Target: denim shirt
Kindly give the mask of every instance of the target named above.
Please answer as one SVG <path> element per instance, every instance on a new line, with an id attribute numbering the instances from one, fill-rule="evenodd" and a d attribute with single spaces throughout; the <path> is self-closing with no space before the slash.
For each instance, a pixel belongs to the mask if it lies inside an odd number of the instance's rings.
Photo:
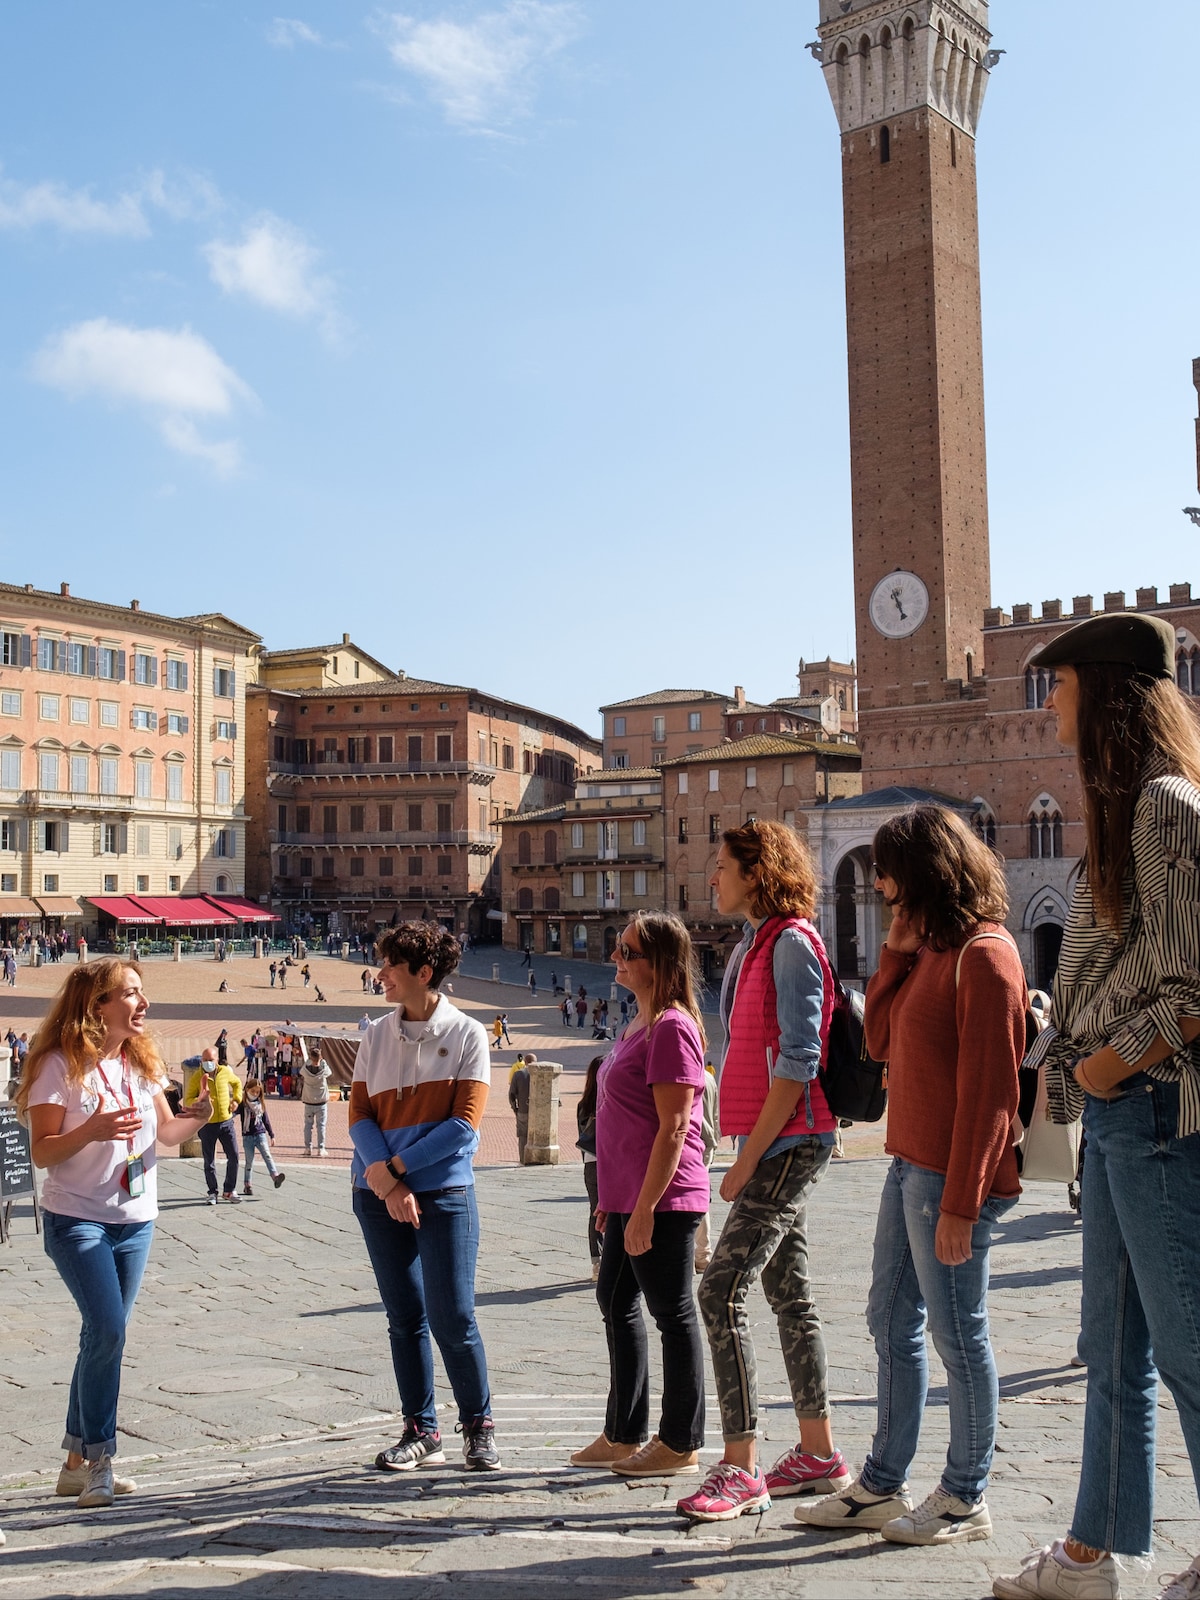
<path id="1" fill-rule="evenodd" d="M 821 1060 L 821 1025 L 823 1005 L 823 977 L 818 958 L 808 937 L 792 927 L 781 932 L 773 952 L 773 969 L 780 1034 L 779 1052 L 773 1067 L 773 1077 L 807 1084 L 817 1077 Z M 740 969 L 757 931 L 748 921 L 741 939 L 727 965 L 723 980 L 719 1008 L 725 1036 L 728 1041 Z M 762 1161 L 778 1155 L 812 1135 L 799 1134 L 779 1138 L 764 1152 Z M 834 1144 L 835 1136 L 831 1133 L 819 1135 L 823 1144 Z M 739 1141 L 739 1151 L 746 1141 L 744 1135 Z"/>

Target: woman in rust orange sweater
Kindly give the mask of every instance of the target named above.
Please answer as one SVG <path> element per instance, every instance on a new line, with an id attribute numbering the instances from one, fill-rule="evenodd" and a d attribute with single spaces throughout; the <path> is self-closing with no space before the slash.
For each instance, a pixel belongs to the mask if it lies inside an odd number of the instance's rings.
<path id="1" fill-rule="evenodd" d="M 867 1316 L 878 1354 L 878 1414 L 875 1438 L 859 1478 L 847 1491 L 796 1511 L 797 1519 L 817 1526 L 881 1529 L 886 1539 L 908 1544 L 941 1544 L 990 1537 L 991 1523 L 984 1496 L 994 1446 L 999 1391 L 986 1313 L 991 1228 L 1020 1195 L 1010 1130 L 1018 1099 L 1017 1073 L 1024 1048 L 1025 979 L 1015 945 L 1002 926 L 1008 903 L 1001 864 L 955 813 L 935 805 L 920 805 L 884 824 L 874 839 L 876 882 L 893 914 L 880 964 L 866 991 L 866 1034 L 871 1056 L 889 1062 L 888 1152 L 893 1158 L 881 1199 Z M 905 1479 L 917 1446 L 928 1384 L 925 1323 L 947 1371 L 951 1433 L 946 1465 L 938 1487 L 914 1510 Z"/>

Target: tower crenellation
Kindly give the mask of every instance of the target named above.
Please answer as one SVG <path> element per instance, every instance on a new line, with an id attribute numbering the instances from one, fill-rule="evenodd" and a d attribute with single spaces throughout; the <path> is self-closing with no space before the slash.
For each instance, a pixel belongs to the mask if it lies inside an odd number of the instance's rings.
<path id="1" fill-rule="evenodd" d="M 843 134 L 922 108 L 934 109 L 968 135 L 974 137 L 992 63 L 987 0 L 919 0 L 897 4 L 895 0 L 822 0 L 818 55 Z"/>

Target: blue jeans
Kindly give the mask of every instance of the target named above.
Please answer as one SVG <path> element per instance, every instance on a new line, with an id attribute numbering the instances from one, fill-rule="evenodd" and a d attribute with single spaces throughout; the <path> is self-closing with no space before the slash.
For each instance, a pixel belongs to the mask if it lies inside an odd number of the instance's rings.
<path id="1" fill-rule="evenodd" d="M 43 1215 L 43 1246 L 80 1310 L 82 1321 L 79 1350 L 71 1382 L 63 1447 L 93 1460 L 116 1453 L 117 1408 L 126 1328 L 141 1282 L 154 1233 L 154 1221 L 131 1223 L 97 1223 L 45 1211 Z"/>
<path id="2" fill-rule="evenodd" d="M 430 1334 L 437 1343 L 463 1424 L 490 1413 L 491 1403 L 484 1348 L 474 1313 L 474 1282 L 479 1239 L 479 1225 L 474 1186 L 418 1194 L 421 1228 L 393 1220 L 384 1203 L 368 1189 L 353 1189 L 353 1208 L 361 1228 L 387 1316 L 393 1366 L 405 1418 L 425 1431 L 438 1431 Z"/>
<path id="3" fill-rule="evenodd" d="M 950 1443 L 941 1483 L 948 1492 L 973 1505 L 983 1496 L 994 1451 L 998 1406 L 998 1381 L 990 1340 L 986 1302 L 992 1225 L 1017 1202 L 989 1196 L 972 1231 L 972 1257 L 956 1268 L 938 1262 L 934 1246 L 945 1177 L 895 1157 L 885 1181 L 878 1218 L 867 1315 L 878 1358 L 877 1429 L 862 1474 L 867 1487 L 880 1495 L 897 1491 L 905 1481 L 917 1447 L 928 1388 L 927 1323 L 948 1378 Z"/>
<path id="4" fill-rule="evenodd" d="M 1158 1374 L 1162 1376 L 1175 1401 L 1193 1472 L 1200 1487 L 1200 1133 L 1177 1139 L 1179 1086 L 1155 1082 L 1140 1072 L 1123 1084 L 1121 1097 L 1108 1103 L 1088 1096 L 1084 1115 L 1087 1138 L 1083 1180 L 1083 1286 L 1080 1351 L 1089 1371 L 1081 1472 L 1071 1535 L 1090 1547 L 1136 1556 L 1151 1551 Z"/>
<path id="5" fill-rule="evenodd" d="M 254 1134 L 243 1134 L 243 1141 L 245 1161 L 244 1182 L 247 1187 L 251 1186 L 254 1157 L 256 1152 L 260 1155 L 270 1176 L 275 1176 L 279 1170 L 272 1154 L 269 1137 L 264 1131 Z"/>

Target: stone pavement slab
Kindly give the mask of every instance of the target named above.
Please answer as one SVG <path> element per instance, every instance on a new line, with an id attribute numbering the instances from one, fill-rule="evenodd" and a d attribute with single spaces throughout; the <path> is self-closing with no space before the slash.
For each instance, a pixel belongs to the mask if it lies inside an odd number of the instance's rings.
<path id="1" fill-rule="evenodd" d="M 409 1475 L 378 1475 L 367 1464 L 401 1429 L 382 1312 L 353 1217 L 344 1170 L 297 1163 L 285 1188 L 235 1208 L 198 1205 L 190 1163 L 162 1167 L 163 1212 L 127 1349 L 120 1421 L 121 1465 L 139 1479 L 139 1493 L 97 1513 L 53 1497 L 62 1416 L 79 1322 L 21 1207 L 0 1262 L 0 1384 L 8 1447 L 0 1480 L 0 1600 L 90 1594 L 185 1596 L 205 1590 L 256 1597 L 445 1596 L 449 1587 L 514 1600 L 576 1593 L 602 1600 L 712 1593 L 740 1597 L 966 1597 L 989 1594 L 991 1578 L 1066 1526 L 1078 1471 L 1085 1375 L 1069 1367 L 1078 1310 L 1079 1232 L 1060 1189 L 1039 1185 L 1002 1223 L 993 1257 L 993 1322 L 1002 1379 L 1000 1439 L 990 1499 L 997 1535 L 990 1541 L 931 1552 L 798 1527 L 786 1499 L 759 1518 L 691 1528 L 673 1514 L 673 1501 L 696 1479 L 623 1482 L 610 1473 L 570 1470 L 565 1457 L 601 1429 L 607 1368 L 603 1334 L 586 1266 L 586 1202 L 578 1168 L 483 1168 L 478 1174 L 482 1237 L 478 1307 L 490 1364 L 504 1470 L 484 1476 L 463 1471 L 450 1407 L 444 1409 L 448 1464 Z M 868 1444 L 874 1417 L 874 1356 L 863 1318 L 875 1209 L 886 1163 L 870 1158 L 837 1164 L 813 1196 L 814 1281 L 831 1355 L 837 1441 L 856 1464 Z M 1177 1571 L 1200 1545 L 1200 1518 L 1174 1409 L 1161 1402 L 1157 1572 Z M 757 1290 L 751 1305 L 760 1354 L 765 1456 L 792 1445 L 795 1426 L 768 1309 Z M 947 1442 L 945 1375 L 934 1356 L 925 1428 L 912 1480 L 919 1495 L 934 1485 Z M 711 1398 L 707 1461 L 719 1456 Z"/>

